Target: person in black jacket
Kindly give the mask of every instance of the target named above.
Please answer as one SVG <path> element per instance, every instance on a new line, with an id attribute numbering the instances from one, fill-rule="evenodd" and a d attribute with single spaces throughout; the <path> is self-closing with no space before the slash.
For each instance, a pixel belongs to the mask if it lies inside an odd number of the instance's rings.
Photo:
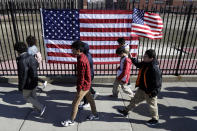
<path id="1" fill-rule="evenodd" d="M 156 58 L 156 54 L 154 50 L 150 49 L 146 51 L 142 62 L 138 62 L 135 58 L 131 58 L 133 63 L 139 70 L 138 77 L 136 83 L 136 87 L 139 87 L 133 99 L 131 99 L 130 103 L 124 110 L 118 109 L 118 112 L 124 115 L 125 116 L 127 116 L 129 111 L 136 107 L 136 105 L 145 100 L 149 106 L 152 119 L 146 122 L 148 123 L 145 123 L 149 125 L 153 125 L 157 124 L 159 119 L 157 101 L 157 96 L 160 91 L 162 84 L 162 75 L 158 65 L 158 62 Z"/>
<path id="2" fill-rule="evenodd" d="M 83 42 L 84 48 L 84 52 L 83 52 L 87 57 L 90 64 L 91 76 L 91 77 L 92 82 L 94 78 L 94 74 L 93 61 L 92 56 L 89 51 L 89 45 L 88 44 Z M 83 104 L 78 107 L 80 108 L 86 108 L 90 107 L 90 105 L 85 97 L 83 99 L 84 103 Z M 94 99 L 96 99 L 96 98 L 99 94 L 99 93 L 95 91 L 92 87 L 91 85 L 90 91 L 93 96 Z"/>
<path id="3" fill-rule="evenodd" d="M 31 103 L 36 110 L 40 113 L 40 116 L 42 116 L 45 111 L 46 106 L 42 105 L 37 99 L 36 92 L 36 88 L 38 84 L 38 75 L 37 73 L 38 63 L 34 56 L 28 54 L 27 51 L 27 47 L 24 42 L 19 42 L 14 45 L 14 49 L 18 52 L 19 55 L 16 60 L 17 60 L 18 79 L 18 87 L 19 91 L 22 91 L 23 95 L 27 102 Z"/>

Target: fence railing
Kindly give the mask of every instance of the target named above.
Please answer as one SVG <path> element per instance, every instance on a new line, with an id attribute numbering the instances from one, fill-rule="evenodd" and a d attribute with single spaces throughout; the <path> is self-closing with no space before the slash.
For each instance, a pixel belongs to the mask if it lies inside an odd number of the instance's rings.
<path id="1" fill-rule="evenodd" d="M 191 6 L 181 7 L 154 6 L 150 8 L 148 6 L 142 7 L 145 11 L 156 12 L 160 14 L 163 19 L 164 24 L 163 39 L 159 40 L 153 40 L 145 38 L 140 38 L 139 46 L 138 51 L 138 59 L 142 61 L 142 56 L 146 50 L 151 48 L 156 50 L 157 55 L 160 65 L 160 67 L 164 75 L 197 75 L 197 14 L 196 7 Z M 84 7 L 76 0 L 64 0 L 60 1 L 56 0 L 47 2 L 46 1 L 28 2 L 5 2 L 2 4 L 0 4 L 0 76 L 13 75 L 17 75 L 16 57 L 17 55 L 13 48 L 14 43 L 18 41 L 24 41 L 28 35 L 33 35 L 37 37 L 38 41 L 38 46 L 42 55 L 44 59 L 46 56 L 42 34 L 42 29 L 40 12 L 40 8 L 55 9 L 80 9 Z M 39 75 L 76 75 L 75 65 L 71 64 L 48 64 L 45 60 L 40 64 L 39 71 Z M 96 75 L 115 75 L 116 73 L 117 64 L 103 64 L 99 65 L 94 65 Z M 88 3 L 87 6 L 88 9 L 100 9 L 104 10 L 107 9 L 105 3 Z M 135 4 L 130 4 L 128 5 L 124 3 L 121 5 L 114 5 L 112 2 L 110 9 L 123 9 L 127 6 L 128 9 L 133 9 L 131 8 L 139 6 Z M 137 74 L 137 69 L 132 65 L 132 74 L 135 75 Z"/>

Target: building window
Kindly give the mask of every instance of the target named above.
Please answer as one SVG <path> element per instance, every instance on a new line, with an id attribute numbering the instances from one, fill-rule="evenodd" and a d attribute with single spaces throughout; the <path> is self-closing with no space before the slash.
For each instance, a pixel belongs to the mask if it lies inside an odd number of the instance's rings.
<path id="1" fill-rule="evenodd" d="M 106 0 L 87 0 L 87 2 L 91 3 L 92 2 L 104 2 Z"/>
<path id="2" fill-rule="evenodd" d="M 139 3 L 141 1 L 139 0 L 130 0 L 130 3 L 134 2 Z"/>
<path id="3" fill-rule="evenodd" d="M 158 4 L 163 4 L 164 2 L 164 0 L 155 0 L 155 3 Z"/>

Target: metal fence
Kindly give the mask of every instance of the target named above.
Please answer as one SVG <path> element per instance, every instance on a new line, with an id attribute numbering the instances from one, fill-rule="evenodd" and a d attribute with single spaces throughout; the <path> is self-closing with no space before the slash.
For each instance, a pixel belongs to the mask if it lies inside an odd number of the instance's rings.
<path id="1" fill-rule="evenodd" d="M 197 14 L 196 7 L 190 5 L 186 7 L 170 7 L 165 6 L 141 7 L 146 11 L 155 12 L 160 14 L 163 19 L 164 23 L 164 28 L 163 32 L 164 36 L 162 40 L 153 40 L 145 38 L 140 38 L 139 46 L 138 51 L 138 59 L 141 60 L 143 55 L 146 50 L 151 48 L 156 50 L 158 60 L 160 64 L 160 67 L 164 75 L 197 75 Z M 38 41 L 38 46 L 42 55 L 44 59 L 46 56 L 42 34 L 42 29 L 40 12 L 40 8 L 55 9 L 82 9 L 83 7 L 82 3 L 78 2 L 78 0 L 52 0 L 48 1 L 38 0 L 39 1 L 27 2 L 8 2 L 0 3 L 0 76 L 17 75 L 16 57 L 17 55 L 13 48 L 14 43 L 18 41 L 24 41 L 28 35 L 33 35 L 37 37 Z M 76 75 L 75 65 L 71 64 L 48 64 L 45 60 L 40 64 L 39 71 L 39 75 L 54 75 L 58 76 L 67 75 Z M 101 10 L 110 9 L 131 9 L 134 7 L 140 7 L 134 3 L 129 4 L 124 2 L 117 4 L 112 3 L 106 6 L 106 3 L 99 2 L 95 3 L 87 3 L 87 9 L 103 9 Z M 100 65 L 94 65 L 96 75 L 115 75 L 118 64 L 102 64 Z M 137 70 L 133 65 L 131 73 L 136 76 Z"/>

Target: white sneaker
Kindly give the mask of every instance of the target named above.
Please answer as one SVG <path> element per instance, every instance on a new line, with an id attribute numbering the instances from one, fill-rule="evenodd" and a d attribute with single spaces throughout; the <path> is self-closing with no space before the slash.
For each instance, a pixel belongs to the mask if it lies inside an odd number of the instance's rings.
<path id="1" fill-rule="evenodd" d="M 43 89 L 46 88 L 47 84 L 47 81 L 45 81 L 43 85 Z"/>
<path id="2" fill-rule="evenodd" d="M 89 104 L 85 104 L 84 103 L 83 108 L 90 108 L 90 104 L 88 103 Z"/>
<path id="3" fill-rule="evenodd" d="M 133 98 L 135 94 L 136 93 L 131 93 L 133 94 L 129 94 L 129 97 Z"/>
<path id="4" fill-rule="evenodd" d="M 93 95 L 93 99 L 96 99 L 98 97 L 99 93 L 97 92 Z"/>
<path id="5" fill-rule="evenodd" d="M 66 127 L 74 125 L 74 121 L 68 120 L 66 121 L 61 121 L 61 125 Z"/>
<path id="6" fill-rule="evenodd" d="M 83 105 L 85 104 L 80 104 L 78 108 L 81 108 L 79 109 L 83 108 Z"/>
<path id="7" fill-rule="evenodd" d="M 40 116 L 44 116 L 43 115 L 46 109 L 46 106 L 44 106 L 41 111 L 40 114 Z"/>
<path id="8" fill-rule="evenodd" d="M 90 104 L 88 103 L 89 104 L 85 104 L 79 105 L 80 110 L 81 109 L 86 108 L 90 108 Z"/>

